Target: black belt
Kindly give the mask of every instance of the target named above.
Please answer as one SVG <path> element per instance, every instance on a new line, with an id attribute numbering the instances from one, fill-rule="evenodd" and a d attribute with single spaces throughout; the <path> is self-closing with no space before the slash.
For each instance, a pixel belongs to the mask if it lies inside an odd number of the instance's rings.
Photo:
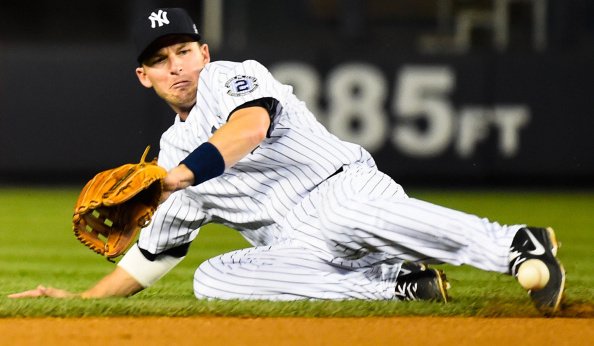
<path id="1" fill-rule="evenodd" d="M 340 173 L 343 172 L 343 167 L 340 167 L 338 170 L 326 178 L 326 180 L 327 180 Z"/>
<path id="2" fill-rule="evenodd" d="M 343 167 L 340 167 L 339 169 L 332 174 L 330 175 L 325 179 L 319 182 L 314 188 L 316 188 L 321 184 L 334 176 L 342 172 L 343 171 Z"/>

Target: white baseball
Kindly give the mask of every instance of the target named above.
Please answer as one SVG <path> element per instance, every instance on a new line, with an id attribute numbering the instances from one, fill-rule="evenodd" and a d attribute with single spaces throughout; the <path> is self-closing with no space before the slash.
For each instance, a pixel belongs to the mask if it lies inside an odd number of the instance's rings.
<path id="1" fill-rule="evenodd" d="M 549 271 L 545 263 L 539 260 L 535 259 L 530 259 L 521 264 L 520 268 L 518 270 L 517 278 L 519 282 L 524 289 L 531 290 L 538 290 L 543 288 L 548 282 L 550 275 Z"/>

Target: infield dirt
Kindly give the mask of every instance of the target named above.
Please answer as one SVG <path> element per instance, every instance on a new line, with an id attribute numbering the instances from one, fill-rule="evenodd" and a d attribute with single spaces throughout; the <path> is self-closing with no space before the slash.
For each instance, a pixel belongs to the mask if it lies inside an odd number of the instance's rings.
<path id="1" fill-rule="evenodd" d="M 16 318 L 0 319 L 0 332 L 5 345 L 224 345 L 433 345 L 590 345 L 594 344 L 594 318 L 478 318 L 408 317 L 378 318 L 244 318 L 198 317 L 179 318 L 151 317 L 146 318 L 118 317 L 114 318 Z"/>

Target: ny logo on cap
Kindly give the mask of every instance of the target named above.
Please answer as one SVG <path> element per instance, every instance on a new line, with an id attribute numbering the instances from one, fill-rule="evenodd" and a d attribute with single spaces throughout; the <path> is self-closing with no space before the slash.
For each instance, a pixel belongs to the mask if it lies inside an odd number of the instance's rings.
<path id="1" fill-rule="evenodd" d="M 155 28 L 158 23 L 159 28 L 165 24 L 169 24 L 170 23 L 167 17 L 167 12 L 159 9 L 158 13 L 152 12 L 150 16 L 148 18 L 151 22 L 151 28 Z"/>

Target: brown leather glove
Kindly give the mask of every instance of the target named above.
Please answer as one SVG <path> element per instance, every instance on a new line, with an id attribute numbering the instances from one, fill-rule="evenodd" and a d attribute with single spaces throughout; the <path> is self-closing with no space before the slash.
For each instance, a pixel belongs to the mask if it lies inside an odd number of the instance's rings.
<path id="1" fill-rule="evenodd" d="M 135 240 L 140 229 L 148 225 L 158 205 L 163 188 L 162 181 L 168 171 L 157 165 L 156 159 L 150 162 L 145 162 L 150 147 L 147 147 L 139 163 L 135 164 L 127 164 L 108 170 L 99 173 L 85 185 L 80 194 L 75 206 L 73 218 L 73 228 L 76 238 L 92 250 L 110 260 L 123 254 Z"/>

